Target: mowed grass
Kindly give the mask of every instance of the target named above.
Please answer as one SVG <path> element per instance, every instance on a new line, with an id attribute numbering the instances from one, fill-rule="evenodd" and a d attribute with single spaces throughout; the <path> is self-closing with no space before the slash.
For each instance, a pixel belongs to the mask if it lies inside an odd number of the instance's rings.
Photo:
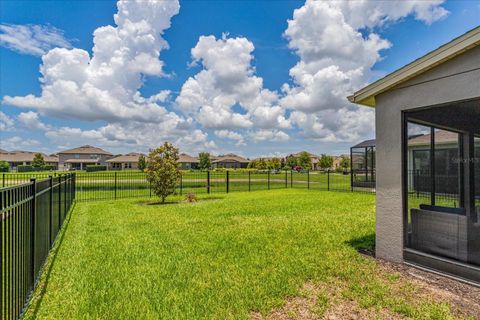
<path id="1" fill-rule="evenodd" d="M 62 240 L 44 273 L 25 318 L 48 319 L 247 319 L 253 311 L 265 314 L 282 305 L 288 297 L 299 295 L 301 287 L 307 282 L 324 283 L 344 283 L 343 296 L 358 302 L 363 308 L 384 309 L 414 318 L 441 319 L 450 315 L 450 308 L 441 302 L 423 301 L 411 301 L 408 297 L 414 288 L 406 285 L 403 294 L 392 294 L 389 287 L 397 277 L 380 277 L 376 262 L 357 253 L 357 246 L 372 246 L 374 237 L 374 196 L 369 194 L 341 193 L 296 189 L 282 189 L 250 193 L 242 192 L 225 195 L 201 196 L 203 200 L 196 203 L 181 203 L 161 205 L 146 205 L 151 199 L 140 199 L 78 203 L 70 218 Z"/>

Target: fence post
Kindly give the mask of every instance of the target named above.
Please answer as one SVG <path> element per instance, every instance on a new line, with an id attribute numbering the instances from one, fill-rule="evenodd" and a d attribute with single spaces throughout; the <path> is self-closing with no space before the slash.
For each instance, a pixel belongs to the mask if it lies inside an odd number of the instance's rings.
<path id="1" fill-rule="evenodd" d="M 226 193 L 229 193 L 229 170 L 227 170 L 226 173 Z"/>
<path id="2" fill-rule="evenodd" d="M 270 190 L 270 170 L 267 171 L 267 176 L 268 190 Z"/>
<path id="3" fill-rule="evenodd" d="M 60 229 L 62 223 L 61 216 L 61 194 L 62 196 L 61 187 L 61 175 L 58 175 L 58 228 Z"/>
<path id="4" fill-rule="evenodd" d="M 353 168 L 351 168 L 350 175 L 351 190 L 353 193 L 354 189 L 354 175 Z"/>
<path id="5" fill-rule="evenodd" d="M 68 178 L 66 175 L 64 182 L 65 186 L 64 187 L 64 218 L 66 217 L 67 213 L 67 190 L 68 192 L 67 187 Z"/>
<path id="6" fill-rule="evenodd" d="M 307 170 L 307 189 L 310 189 L 310 170 Z"/>
<path id="7" fill-rule="evenodd" d="M 330 171 L 331 170 L 327 169 L 327 189 L 329 192 L 330 188 Z"/>
<path id="8" fill-rule="evenodd" d="M 49 241 L 50 247 L 52 244 L 52 230 L 53 210 L 53 178 L 51 174 L 49 177 L 50 192 L 49 195 Z"/>
<path id="9" fill-rule="evenodd" d="M 285 170 L 285 188 L 288 188 L 288 172 L 289 171 Z"/>
<path id="10" fill-rule="evenodd" d="M 293 170 L 290 170 L 290 187 L 293 188 Z"/>
<path id="11" fill-rule="evenodd" d="M 251 171 L 248 171 L 248 191 L 251 191 Z"/>
<path id="12" fill-rule="evenodd" d="M 5 187 L 5 173 L 3 173 L 2 186 L 3 187 Z"/>
<path id="13" fill-rule="evenodd" d="M 72 200 L 74 200 L 76 199 L 76 173 L 72 173 L 72 180 L 73 178 L 72 183 L 73 188 L 72 197 L 73 195 Z"/>
<path id="14" fill-rule="evenodd" d="M 31 192 L 32 200 L 31 207 L 30 228 L 31 226 L 30 235 L 30 258 L 31 264 L 30 269 L 31 267 L 32 284 L 34 283 L 35 277 L 35 234 L 36 224 L 35 226 L 36 220 L 36 178 L 32 178 L 30 179 L 31 185 Z"/>
<path id="15" fill-rule="evenodd" d="M 117 173 L 115 170 L 114 177 L 114 198 L 116 201 L 117 197 Z"/>
<path id="16" fill-rule="evenodd" d="M 207 193 L 210 194 L 210 172 L 211 171 L 207 170 Z"/>
<path id="17" fill-rule="evenodd" d="M 183 175 L 184 174 L 180 173 L 180 195 L 184 194 L 183 193 L 182 190 L 183 192 L 182 188 L 183 190 Z"/>

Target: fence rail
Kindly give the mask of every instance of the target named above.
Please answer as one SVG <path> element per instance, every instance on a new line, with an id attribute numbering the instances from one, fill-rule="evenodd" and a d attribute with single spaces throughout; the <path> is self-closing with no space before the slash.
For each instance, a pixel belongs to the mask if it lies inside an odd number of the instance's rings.
<path id="1" fill-rule="evenodd" d="M 14 186 L 0 188 L 0 211 L 1 215 L 0 228 L 0 246 L 1 250 L 0 263 L 0 319 L 18 319 L 21 315 L 26 302 L 35 285 L 36 280 L 51 248 L 75 199 L 75 174 L 67 174 L 56 177 L 40 180 L 33 178 L 29 182 Z"/>
<path id="2" fill-rule="evenodd" d="M 322 172 L 272 171 L 233 170 L 225 171 L 183 171 L 176 187 L 176 193 L 181 195 L 192 192 L 198 194 L 207 193 L 226 193 L 242 191 L 250 191 L 286 188 L 297 188 L 338 191 L 375 192 L 375 183 L 371 181 L 364 183 L 364 175 L 354 173 L 351 177 L 350 172 L 342 173 L 336 173 L 328 171 Z M 77 175 L 76 182 L 76 201 L 100 200 L 112 200 L 124 198 L 143 197 L 153 196 L 152 191 L 144 173 L 138 172 L 120 171 L 116 172 L 99 172 Z"/>
<path id="3" fill-rule="evenodd" d="M 183 171 L 176 187 L 176 194 L 185 194 L 191 192 L 199 194 L 204 193 L 225 193 L 241 191 L 247 191 L 266 190 L 284 188 L 300 188 L 322 190 L 368 192 L 375 192 L 375 182 L 361 172 L 352 172 L 338 173 L 330 171 L 305 171 L 301 172 L 280 170 L 276 171 L 233 170 L 219 171 Z M 138 171 L 108 171 L 106 172 L 76 173 L 76 201 L 103 200 L 109 200 L 138 197 L 149 197 L 153 195 L 145 174 Z M 45 178 L 45 173 L 32 173 L 22 174 L 3 174 L 1 177 L 4 185 L 10 185 L 28 181 L 31 176 Z"/>

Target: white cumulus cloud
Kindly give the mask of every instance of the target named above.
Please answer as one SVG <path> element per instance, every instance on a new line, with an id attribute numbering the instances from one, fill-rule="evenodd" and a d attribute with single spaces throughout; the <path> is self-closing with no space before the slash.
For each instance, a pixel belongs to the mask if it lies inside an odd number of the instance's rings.
<path id="1" fill-rule="evenodd" d="M 289 70 L 293 83 L 283 85 L 282 90 L 284 94 L 281 99 L 281 107 L 292 110 L 290 121 L 308 137 L 324 141 L 354 141 L 370 135 L 374 130 L 374 111 L 352 105 L 345 100 L 347 96 L 372 80 L 372 68 L 381 58 L 381 51 L 391 47 L 391 43 L 376 33 L 375 29 L 389 23 L 395 22 L 409 15 L 428 24 L 445 17 L 448 13 L 441 5 L 442 1 L 415 0 L 409 1 L 319 1 L 307 0 L 304 6 L 294 11 L 293 18 L 289 20 L 284 35 L 288 41 L 288 45 L 299 57 L 298 63 Z"/>
<path id="2" fill-rule="evenodd" d="M 37 25 L 29 24 L 25 25 L 7 24 L 0 24 L 0 45 L 19 53 L 39 56 L 43 55 L 51 49 L 56 47 L 71 48 L 71 44 L 69 40 L 64 37 L 64 32 L 61 30 L 49 25 Z"/>
<path id="3" fill-rule="evenodd" d="M 163 76 L 163 62 L 159 59 L 161 50 L 167 48 L 168 44 L 162 37 L 163 31 L 169 27 L 171 18 L 179 12 L 179 5 L 177 1 L 136 1 L 122 0 L 117 3 L 118 11 L 114 18 L 116 26 L 107 26 L 96 28 L 93 37 L 93 53 L 91 57 L 88 52 L 82 49 L 54 48 L 42 56 L 41 75 L 42 92 L 40 96 L 31 95 L 14 97 L 7 96 L 3 97 L 3 103 L 19 107 L 34 108 L 43 114 L 85 120 L 102 120 L 111 121 L 130 120 L 147 122 L 152 121 L 160 122 L 168 112 L 161 106 L 157 104 L 157 95 L 152 98 L 143 98 L 138 91 L 143 84 L 143 76 Z"/>
<path id="4" fill-rule="evenodd" d="M 185 114 L 193 116 L 202 126 L 219 130 L 232 129 L 290 127 L 290 123 L 285 117 L 285 110 L 278 105 L 278 94 L 273 91 L 263 88 L 263 79 L 255 75 L 255 70 L 252 64 L 254 47 L 253 43 L 244 37 L 230 38 L 225 34 L 221 39 L 217 39 L 213 36 L 201 36 L 196 45 L 191 51 L 194 64 L 199 64 L 204 68 L 184 83 L 176 102 L 180 110 Z"/>

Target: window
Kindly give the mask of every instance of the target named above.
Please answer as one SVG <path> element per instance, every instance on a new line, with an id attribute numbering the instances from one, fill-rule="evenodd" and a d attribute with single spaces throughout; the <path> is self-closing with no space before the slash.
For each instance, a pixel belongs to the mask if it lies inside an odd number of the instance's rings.
<path id="1" fill-rule="evenodd" d="M 79 154 L 75 154 L 74 157 L 75 159 L 79 159 L 80 157 L 80 155 Z"/>
<path id="2" fill-rule="evenodd" d="M 90 154 L 90 159 L 97 159 L 97 155 L 95 154 Z"/>

